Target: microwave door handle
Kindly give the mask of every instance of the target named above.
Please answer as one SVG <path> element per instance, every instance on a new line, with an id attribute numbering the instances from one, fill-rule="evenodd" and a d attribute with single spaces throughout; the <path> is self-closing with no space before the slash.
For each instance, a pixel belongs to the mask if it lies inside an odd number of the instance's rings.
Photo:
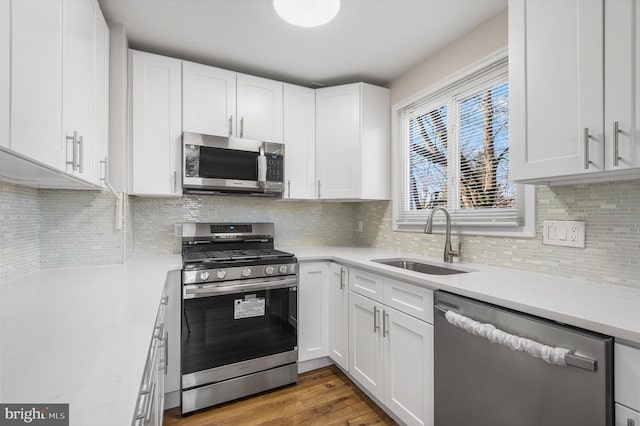
<path id="1" fill-rule="evenodd" d="M 267 161 L 264 150 L 263 146 L 259 148 L 258 163 L 258 182 L 260 186 L 264 186 L 266 184 L 267 170 Z"/>

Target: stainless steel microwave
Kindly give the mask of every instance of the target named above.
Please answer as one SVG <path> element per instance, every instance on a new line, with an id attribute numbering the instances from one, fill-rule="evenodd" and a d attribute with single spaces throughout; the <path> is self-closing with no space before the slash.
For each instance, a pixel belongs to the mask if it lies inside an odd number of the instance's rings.
<path id="1" fill-rule="evenodd" d="M 277 197 L 282 195 L 284 188 L 284 144 L 214 136 L 187 132 L 183 132 L 183 188 L 185 193 L 212 194 L 226 194 L 272 196 Z"/>

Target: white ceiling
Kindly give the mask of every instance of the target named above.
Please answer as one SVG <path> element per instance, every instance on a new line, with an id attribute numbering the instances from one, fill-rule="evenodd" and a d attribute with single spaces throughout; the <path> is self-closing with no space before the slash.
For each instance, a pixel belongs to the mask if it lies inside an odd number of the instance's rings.
<path id="1" fill-rule="evenodd" d="M 336 18 L 325 26 L 314 28 L 301 28 L 290 25 L 277 16 L 270 0 L 98 0 L 107 20 L 124 24 L 132 48 L 190 60 L 242 72 L 309 86 L 315 83 L 330 85 L 361 81 L 385 85 L 428 56 L 506 7 L 508 0 L 342 0 L 342 6 Z"/>

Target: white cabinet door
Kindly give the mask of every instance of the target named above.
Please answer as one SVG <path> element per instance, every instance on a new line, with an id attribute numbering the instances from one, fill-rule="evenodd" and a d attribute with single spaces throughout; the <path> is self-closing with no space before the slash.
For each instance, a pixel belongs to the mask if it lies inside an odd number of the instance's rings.
<path id="1" fill-rule="evenodd" d="M 283 83 L 275 81 L 243 74 L 237 74 L 237 101 L 238 129 L 235 133 L 237 137 L 262 141 L 282 143 L 283 139 Z"/>
<path id="2" fill-rule="evenodd" d="M 329 355 L 333 361 L 345 370 L 349 370 L 349 288 L 348 284 L 349 272 L 349 268 L 345 266 L 330 262 L 329 276 Z"/>
<path id="3" fill-rule="evenodd" d="M 360 193 L 360 87 L 359 83 L 339 86 L 320 89 L 316 90 L 316 156 L 316 170 L 318 182 L 318 199 L 359 199 Z"/>
<path id="4" fill-rule="evenodd" d="M 10 147 L 13 151 L 57 169 L 65 171 L 65 142 L 62 132 L 62 80 L 63 13 L 62 0 L 12 0 L 11 5 L 11 139 Z"/>
<path id="5" fill-rule="evenodd" d="M 315 129 L 315 90 L 299 86 L 284 84 L 284 132 L 283 136 L 286 157 L 285 166 L 285 173 L 286 185 L 284 197 L 288 199 L 315 199 Z"/>
<path id="6" fill-rule="evenodd" d="M 327 356 L 328 352 L 328 287 L 327 283 L 329 268 L 329 264 L 325 262 L 318 263 L 300 263 L 299 268 L 299 286 L 298 290 L 299 306 L 299 322 L 298 337 L 299 341 L 298 358 L 300 362 Z"/>
<path id="7" fill-rule="evenodd" d="M 594 173 L 604 170 L 603 103 L 603 0 L 514 0 L 509 3 L 510 144 L 510 176 L 513 181 L 541 180 L 547 178 Z"/>
<path id="8" fill-rule="evenodd" d="M 636 426 L 640 425 L 640 412 L 635 411 L 628 408 L 622 405 L 615 403 L 615 426 Z"/>
<path id="9" fill-rule="evenodd" d="M 433 324 L 433 291 L 429 289 L 419 286 L 399 281 L 392 279 L 384 278 L 384 304 L 428 323 Z"/>
<path id="10" fill-rule="evenodd" d="M 11 15 L 10 1 L 2 1 L 0 4 L 0 146 L 8 148 L 10 140 L 10 99 L 11 45 L 10 25 Z"/>
<path id="11" fill-rule="evenodd" d="M 408 425 L 433 425 L 433 367 L 433 327 L 428 324 L 393 309 L 385 306 L 383 312 L 384 368 L 384 402 L 389 409 Z"/>
<path id="12" fill-rule="evenodd" d="M 614 388 L 615 401 L 635 410 L 640 411 L 640 349 L 616 343 L 614 346 Z"/>
<path id="13" fill-rule="evenodd" d="M 96 159 L 98 163 L 95 180 L 97 183 L 104 184 L 99 178 L 106 177 L 108 164 L 107 163 L 109 139 L 109 29 L 99 8 L 96 8 L 95 18 L 96 24 L 95 63 L 94 83 L 95 87 L 94 112 L 94 135 Z"/>
<path id="14" fill-rule="evenodd" d="M 132 126 L 130 192 L 133 195 L 166 196 L 178 196 L 182 194 L 181 183 L 181 142 L 182 138 L 181 65 L 180 60 L 138 51 L 130 51 L 130 61 L 132 80 Z"/>
<path id="15" fill-rule="evenodd" d="M 183 127 L 185 131 L 225 137 L 232 136 L 235 125 L 236 103 L 236 73 L 226 70 L 189 62 L 183 61 L 182 65 L 183 79 Z"/>
<path id="16" fill-rule="evenodd" d="M 382 276 L 372 273 L 360 270 L 354 268 L 350 268 L 349 273 L 349 289 L 360 294 L 375 300 L 382 303 L 384 299 L 383 290 L 384 292 L 384 280 Z"/>
<path id="17" fill-rule="evenodd" d="M 66 171 L 90 181 L 96 183 L 96 169 L 98 162 L 95 153 L 94 126 L 94 75 L 96 40 L 96 13 L 94 3 L 90 1 L 68 1 L 64 3 L 63 27 L 64 31 L 63 48 L 63 136 L 68 137 L 78 134 L 75 165 L 67 165 Z M 73 149 L 67 149 L 67 161 L 73 161 Z"/>
<path id="18" fill-rule="evenodd" d="M 640 81 L 639 77 L 640 67 L 640 2 L 636 0 L 605 0 L 605 9 L 605 122 L 604 126 L 606 146 L 605 155 L 605 166 L 607 170 L 619 170 L 640 167 L 640 136 L 637 129 L 640 124 Z"/>
<path id="19" fill-rule="evenodd" d="M 356 381 L 379 400 L 382 401 L 384 394 L 383 389 L 383 341 L 381 335 L 382 305 L 351 291 L 349 297 L 349 320 L 350 332 L 349 359 L 349 371 Z"/>
<path id="20" fill-rule="evenodd" d="M 165 322 L 166 336 L 168 343 L 168 357 L 167 374 L 165 378 L 165 393 L 174 392 L 180 390 L 181 366 L 181 361 L 180 357 L 181 353 L 181 343 L 180 339 L 182 311 L 181 304 L 181 271 L 169 271 L 165 285 L 166 300 L 167 306 L 166 305 Z"/>

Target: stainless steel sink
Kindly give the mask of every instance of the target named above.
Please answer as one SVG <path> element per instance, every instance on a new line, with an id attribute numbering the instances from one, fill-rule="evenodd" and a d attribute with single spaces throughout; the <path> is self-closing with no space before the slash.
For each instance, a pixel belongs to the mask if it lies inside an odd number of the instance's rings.
<path id="1" fill-rule="evenodd" d="M 448 275 L 466 273 L 472 271 L 459 268 L 453 268 L 434 265 L 415 260 L 403 259 L 380 259 L 376 260 L 371 260 L 374 262 L 394 267 L 426 274 L 437 275 Z"/>

